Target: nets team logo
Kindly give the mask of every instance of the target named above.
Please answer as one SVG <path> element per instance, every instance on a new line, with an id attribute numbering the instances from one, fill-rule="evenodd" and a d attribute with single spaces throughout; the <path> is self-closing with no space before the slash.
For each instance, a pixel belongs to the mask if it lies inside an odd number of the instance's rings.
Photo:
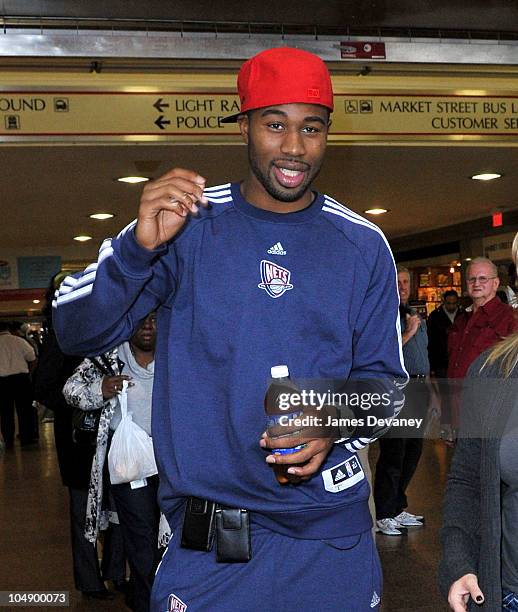
<path id="1" fill-rule="evenodd" d="M 168 612 L 185 612 L 187 609 L 187 605 L 174 594 L 170 594 L 168 600 Z"/>
<path id="2" fill-rule="evenodd" d="M 266 260 L 262 260 L 260 266 L 261 282 L 258 287 L 265 290 L 269 296 L 275 299 L 281 296 L 287 291 L 293 289 L 293 284 L 290 283 L 291 272 L 275 263 Z"/>

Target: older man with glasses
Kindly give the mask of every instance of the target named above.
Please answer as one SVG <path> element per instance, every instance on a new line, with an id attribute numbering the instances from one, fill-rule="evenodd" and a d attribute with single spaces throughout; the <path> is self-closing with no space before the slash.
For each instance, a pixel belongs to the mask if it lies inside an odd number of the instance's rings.
<path id="1" fill-rule="evenodd" d="M 471 260 L 467 270 L 467 291 L 472 300 L 473 304 L 457 317 L 448 334 L 448 379 L 460 379 L 464 378 L 471 363 L 484 351 L 503 338 L 514 332 L 518 327 L 517 319 L 513 310 L 509 305 L 502 303 L 496 295 L 499 284 L 497 268 L 491 260 L 482 257 Z M 457 413 L 457 419 L 453 419 L 455 425 L 458 419 Z"/>

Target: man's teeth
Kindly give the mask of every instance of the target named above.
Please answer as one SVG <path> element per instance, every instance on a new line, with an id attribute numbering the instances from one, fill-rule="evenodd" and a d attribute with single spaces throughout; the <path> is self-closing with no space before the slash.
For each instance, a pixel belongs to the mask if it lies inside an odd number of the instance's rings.
<path id="1" fill-rule="evenodd" d="M 300 171 L 296 170 L 291 170 L 283 168 L 279 168 L 280 172 L 287 176 L 292 177 L 296 176 L 300 174 Z"/>

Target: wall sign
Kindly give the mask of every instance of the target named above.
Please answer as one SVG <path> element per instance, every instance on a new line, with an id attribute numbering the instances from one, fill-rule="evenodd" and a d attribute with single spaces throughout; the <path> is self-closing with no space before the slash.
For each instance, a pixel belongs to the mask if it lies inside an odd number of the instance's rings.
<path id="1" fill-rule="evenodd" d="M 164 142 L 216 144 L 241 142 L 237 125 L 221 123 L 222 118 L 239 111 L 239 102 L 235 90 L 235 74 L 163 75 L 152 87 L 150 75 L 105 76 L 61 75 L 50 83 L 40 75 L 33 75 L 29 85 L 28 77 L 11 73 L 0 73 L 0 143 L 57 142 Z M 486 90 L 487 82 L 479 78 L 456 80 L 452 78 L 362 77 L 334 75 L 335 103 L 329 142 L 414 142 L 447 141 L 453 143 L 501 142 L 518 144 L 518 97 L 514 80 L 501 78 L 491 81 L 492 91 Z"/>

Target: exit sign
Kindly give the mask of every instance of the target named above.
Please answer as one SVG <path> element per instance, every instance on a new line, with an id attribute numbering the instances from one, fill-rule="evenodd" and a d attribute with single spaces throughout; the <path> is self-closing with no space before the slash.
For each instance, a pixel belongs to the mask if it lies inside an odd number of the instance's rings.
<path id="1" fill-rule="evenodd" d="M 501 227 L 503 224 L 503 213 L 501 212 L 496 212 L 492 214 L 492 227 Z"/>

